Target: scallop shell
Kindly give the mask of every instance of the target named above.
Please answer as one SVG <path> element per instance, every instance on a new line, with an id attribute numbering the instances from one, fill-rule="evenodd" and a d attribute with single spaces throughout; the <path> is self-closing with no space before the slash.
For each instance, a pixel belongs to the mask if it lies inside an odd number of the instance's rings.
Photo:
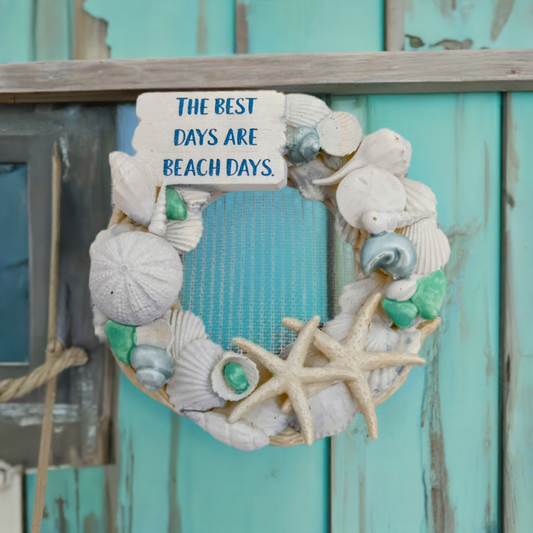
<path id="1" fill-rule="evenodd" d="M 156 183 L 149 166 L 122 152 L 111 152 L 109 156 L 113 186 L 112 191 L 112 200 L 114 205 L 135 221 L 145 226 L 149 225 L 156 201 Z"/>
<path id="2" fill-rule="evenodd" d="M 175 188 L 185 203 L 189 211 L 198 211 L 202 209 L 208 202 L 211 196 L 211 192 L 185 188 Z"/>
<path id="3" fill-rule="evenodd" d="M 136 328 L 135 335 L 137 345 L 147 345 L 152 346 L 166 350 L 168 349 L 172 341 L 173 337 L 172 329 L 169 322 L 164 319 L 157 319 L 149 324 L 142 326 Z"/>
<path id="4" fill-rule="evenodd" d="M 436 214 L 437 212 L 436 208 L 437 202 L 436 197 L 432 190 L 426 185 L 420 182 L 403 177 L 398 178 L 406 190 L 406 210 L 409 211 L 421 212 L 428 211 Z"/>
<path id="5" fill-rule="evenodd" d="M 153 346 L 143 345 L 138 345 L 131 351 L 131 364 L 136 371 L 136 377 L 138 382 L 150 392 L 155 392 L 165 385 L 172 375 L 174 368 L 174 362 L 172 358 L 165 349 L 158 348 Z"/>
<path id="6" fill-rule="evenodd" d="M 173 310 L 171 314 L 170 322 L 173 335 L 173 341 L 170 350 L 174 359 L 177 360 L 179 356 L 179 352 L 186 346 L 193 341 L 198 340 L 204 340 L 208 339 L 204 324 L 201 319 L 189 311 L 179 310 L 181 311 Z"/>
<path id="7" fill-rule="evenodd" d="M 417 253 L 417 262 L 414 273 L 423 276 L 427 275 L 445 266 L 449 259 L 450 255 L 450 246 L 447 237 L 438 226 L 435 218 L 426 218 L 397 231 L 410 239 L 414 245 Z"/>
<path id="8" fill-rule="evenodd" d="M 174 405 L 176 410 L 194 410 L 205 411 L 214 407 L 223 407 L 226 401 L 213 391 L 210 378 L 213 368 L 222 355 L 223 351 L 221 347 L 209 340 L 203 339 L 190 342 L 180 350 L 176 361 L 174 373 L 167 386 L 167 392 L 170 398 L 170 402 Z"/>
<path id="9" fill-rule="evenodd" d="M 356 117 L 349 113 L 345 112 L 334 112 L 321 120 L 317 126 L 317 130 L 322 150 L 331 155 L 341 157 L 355 152 L 360 144 L 363 136 L 361 127 Z"/>
<path id="10" fill-rule="evenodd" d="M 410 162 L 412 151 L 410 143 L 398 134 L 388 129 L 383 128 L 365 137 L 364 137 L 357 151 L 347 164 L 329 178 L 314 183 L 317 185 L 331 185 L 339 182 L 351 172 L 369 165 L 371 165 L 387 171 L 397 176 L 404 176 L 407 172 Z"/>
<path id="11" fill-rule="evenodd" d="M 306 126 L 314 127 L 324 118 L 332 113 L 327 105 L 321 100 L 312 96 L 304 94 L 289 94 L 286 96 L 287 106 L 287 126 L 293 127 Z"/>
<path id="12" fill-rule="evenodd" d="M 198 244 L 202 236 L 203 229 L 202 216 L 200 212 L 189 212 L 187 217 L 184 221 L 172 220 L 167 222 L 165 238 L 179 253 L 185 253 L 194 249 Z"/>
<path id="13" fill-rule="evenodd" d="M 281 401 L 278 396 L 277 398 L 272 398 L 260 404 L 243 418 L 253 426 L 262 430 L 269 436 L 273 436 L 278 434 L 286 428 L 289 423 L 290 419 L 289 415 L 284 414 L 281 410 Z"/>
<path id="14" fill-rule="evenodd" d="M 336 196 L 338 208 L 341 214 L 350 225 L 359 229 L 364 228 L 362 218 L 367 211 L 399 211 L 404 210 L 406 199 L 405 189 L 392 173 L 374 166 L 367 166 L 349 173 L 338 186 Z"/>
<path id="15" fill-rule="evenodd" d="M 225 352 L 222 357 L 215 366 L 211 374 L 211 384 L 214 391 L 220 396 L 226 400 L 233 401 L 239 401 L 250 395 L 257 386 L 259 379 L 259 372 L 254 362 L 246 356 L 230 352 Z M 238 394 L 227 384 L 223 371 L 225 366 L 230 363 L 236 363 L 242 366 L 248 379 L 249 387 L 245 392 Z"/>
<path id="16" fill-rule="evenodd" d="M 397 331 L 392 329 L 389 325 L 383 322 L 373 322 L 367 335 L 365 350 L 376 352 L 392 351 L 398 341 L 398 335 Z"/>
<path id="17" fill-rule="evenodd" d="M 178 254 L 171 245 L 163 239 L 151 234 L 137 231 L 122 234 L 93 249 L 89 280 L 90 291 L 93 303 L 100 311 L 111 319 L 121 324 L 137 326 L 145 325 L 162 316 L 172 305 L 177 298 L 182 285 L 183 271 L 181 261 Z"/>
<path id="18" fill-rule="evenodd" d="M 259 449 L 268 445 L 270 441 L 268 435 L 260 429 L 243 420 L 238 421 L 232 424 L 229 423 L 226 415 L 216 412 L 204 412 L 186 411 L 184 414 L 215 438 L 225 444 L 244 451 L 250 451 Z"/>

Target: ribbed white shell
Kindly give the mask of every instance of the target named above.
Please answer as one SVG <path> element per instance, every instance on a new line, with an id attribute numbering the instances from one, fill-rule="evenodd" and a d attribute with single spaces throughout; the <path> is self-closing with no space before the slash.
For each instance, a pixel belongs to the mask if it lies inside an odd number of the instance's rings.
<path id="1" fill-rule="evenodd" d="M 178 192 L 181 197 L 190 211 L 197 211 L 201 209 L 209 200 L 211 196 L 211 192 L 202 191 L 193 189 L 183 188 L 175 188 L 176 192 Z"/>
<path id="2" fill-rule="evenodd" d="M 281 402 L 279 397 L 272 398 L 260 404 L 254 409 L 244 416 L 244 420 L 248 422 L 253 426 L 262 430 L 269 436 L 273 436 L 279 434 L 289 424 L 290 416 L 281 412 Z"/>
<path id="3" fill-rule="evenodd" d="M 327 153 L 334 156 L 344 156 L 352 153 L 356 151 L 363 137 L 361 127 L 356 117 L 349 113 L 345 112 L 333 112 L 321 120 L 317 127 L 321 148 Z"/>
<path id="4" fill-rule="evenodd" d="M 173 310 L 171 314 L 170 322 L 173 333 L 173 341 L 170 350 L 170 352 L 176 362 L 179 356 L 179 352 L 187 345 L 193 341 L 198 340 L 204 340 L 208 338 L 204 325 L 201 319 L 189 311 L 179 310 L 181 311 Z"/>
<path id="5" fill-rule="evenodd" d="M 398 340 L 398 334 L 396 330 L 391 329 L 388 324 L 381 322 L 372 323 L 367 336 L 365 348 L 369 351 L 379 352 L 388 351 L 392 351 Z"/>
<path id="6" fill-rule="evenodd" d="M 111 152 L 109 157 L 112 179 L 112 200 L 115 206 L 137 222 L 145 226 L 149 225 L 153 212 L 156 200 L 156 186 L 155 181 L 148 166 L 136 160 L 132 157 L 122 152 Z"/>
<path id="7" fill-rule="evenodd" d="M 210 375 L 215 365 L 222 355 L 223 351 L 221 347 L 209 340 L 204 339 L 193 341 L 180 350 L 176 361 L 174 373 L 167 385 L 167 392 L 170 398 L 170 402 L 174 405 L 176 410 L 195 410 L 204 411 L 216 407 L 223 407 L 226 401 L 215 393 L 211 385 Z"/>
<path id="8" fill-rule="evenodd" d="M 307 126 L 314 127 L 324 118 L 332 112 L 325 103 L 317 98 L 306 94 L 287 94 L 287 126 L 294 127 L 298 127 L 303 125 Z"/>
<path id="9" fill-rule="evenodd" d="M 202 236 L 203 228 L 201 211 L 195 212 L 189 212 L 187 217 L 184 221 L 172 220 L 167 220 L 165 239 L 180 253 L 185 253 L 194 249 L 198 244 Z"/>
<path id="10" fill-rule="evenodd" d="M 399 179 L 406 191 L 406 210 L 409 211 L 421 212 L 428 211 L 435 213 L 437 213 L 436 207 L 437 203 L 436 197 L 432 190 L 426 185 L 420 182 L 409 179 L 408 178 L 400 177 Z"/>
<path id="11" fill-rule="evenodd" d="M 438 226 L 435 218 L 426 218 L 397 231 L 410 239 L 414 245 L 417 253 L 417 263 L 414 273 L 422 276 L 427 275 L 443 267 L 448 262 L 450 255 L 450 246 L 446 236 Z"/>
<path id="12" fill-rule="evenodd" d="M 224 414 L 216 412 L 206 412 L 204 413 L 192 411 L 184 413 L 187 417 L 196 423 L 216 439 L 232 447 L 245 451 L 250 451 L 259 449 L 268 445 L 270 441 L 268 436 L 265 432 L 243 420 L 230 424 Z"/>
<path id="13" fill-rule="evenodd" d="M 135 231 L 119 235 L 92 250 L 92 256 L 89 283 L 93 303 L 102 313 L 118 323 L 137 326 L 148 324 L 165 313 L 177 298 L 181 288 L 183 275 L 181 260 L 172 246 L 163 239 L 152 234 Z"/>
<path id="14" fill-rule="evenodd" d="M 249 358 L 243 355 L 230 352 L 224 352 L 223 356 L 216 364 L 211 374 L 211 384 L 214 391 L 220 396 L 226 400 L 233 401 L 238 401 L 243 399 L 250 395 L 257 386 L 259 379 L 259 372 L 254 362 Z M 242 366 L 248 379 L 249 387 L 245 392 L 238 394 L 228 385 L 225 379 L 223 371 L 225 366 L 230 363 L 236 363 Z"/>
<path id="15" fill-rule="evenodd" d="M 152 346 L 163 349 L 168 349 L 172 341 L 173 337 L 172 329 L 169 322 L 162 318 L 140 327 L 137 327 L 135 331 L 136 341 L 136 345 L 145 345 Z"/>
<path id="16" fill-rule="evenodd" d="M 350 225 L 342 216 L 338 210 L 337 210 L 335 214 L 334 221 L 334 226 L 337 233 L 341 239 L 345 242 L 349 244 L 353 247 L 355 247 L 360 234 L 360 230 Z"/>

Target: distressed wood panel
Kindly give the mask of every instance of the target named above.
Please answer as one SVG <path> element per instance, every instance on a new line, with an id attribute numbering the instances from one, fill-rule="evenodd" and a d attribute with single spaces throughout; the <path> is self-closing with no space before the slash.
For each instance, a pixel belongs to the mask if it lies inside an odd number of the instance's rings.
<path id="1" fill-rule="evenodd" d="M 115 59 L 96 61 L 0 64 L 0 102 L 131 101 L 144 91 L 187 90 L 244 89 L 259 88 L 318 93 L 355 94 L 375 94 L 394 93 L 526 91 L 533 89 L 533 50 L 464 50 L 460 51 L 351 53 L 341 54 L 317 54 L 243 55 L 221 58 Z"/>
<path id="2" fill-rule="evenodd" d="M 334 532 L 392 531 L 396 533 L 427 532 L 498 531 L 498 368 L 499 306 L 500 98 L 498 94 L 468 95 L 370 96 L 366 113 L 367 132 L 389 126 L 411 141 L 414 152 L 409 177 L 429 184 L 437 196 L 440 222 L 452 242 L 452 257 L 446 269 L 448 284 L 447 300 L 442 313 L 443 323 L 436 335 L 430 339 L 423 352 L 427 362 L 426 367 L 413 369 L 405 385 L 387 402 L 377 407 L 380 430 L 379 441 L 369 441 L 363 419 L 359 416 L 347 431 L 333 440 L 332 519 Z"/>
<path id="3" fill-rule="evenodd" d="M 506 49 L 531 47 L 531 38 L 533 23 L 533 0 L 499 0 L 490 2 L 482 0 L 438 0 L 431 2 L 424 0 L 405 0 L 405 49 L 410 50 L 416 49 L 423 50 L 450 50 L 492 48 Z"/>
<path id="4" fill-rule="evenodd" d="M 32 22 L 34 3 L 32 0 L 21 0 L 14 2 L 7 0 L 0 0 L 0 63 L 20 62 L 30 61 L 34 59 L 34 36 L 32 30 Z"/>
<path id="5" fill-rule="evenodd" d="M 533 197 L 533 182 L 531 178 L 533 159 L 528 133 L 533 119 L 533 93 L 507 95 L 505 155 L 504 210 L 505 221 L 503 238 L 504 248 L 504 309 L 502 331 L 503 335 L 502 388 L 503 416 L 503 521 L 505 533 L 519 533 L 530 530 L 533 522 L 533 510 L 530 499 L 533 489 L 533 458 L 531 452 L 533 441 L 533 360 L 532 356 L 533 334 L 528 319 L 533 299 L 533 285 L 530 281 L 528 266 L 533 259 L 530 232 L 533 216 L 531 205 Z"/>

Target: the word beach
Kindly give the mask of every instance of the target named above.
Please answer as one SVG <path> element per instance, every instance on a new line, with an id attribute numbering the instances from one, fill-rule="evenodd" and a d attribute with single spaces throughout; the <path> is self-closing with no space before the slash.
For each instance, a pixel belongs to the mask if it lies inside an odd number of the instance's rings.
<path id="1" fill-rule="evenodd" d="M 240 190 L 274 190 L 285 186 L 287 173 L 286 164 L 282 154 L 285 143 L 286 100 L 283 94 L 272 91 L 230 91 L 232 92 L 150 93 L 141 94 L 137 101 L 137 114 L 140 122 L 134 134 L 133 145 L 137 153 L 136 158 L 147 164 L 158 182 L 167 185 L 206 185 L 223 191 Z"/>

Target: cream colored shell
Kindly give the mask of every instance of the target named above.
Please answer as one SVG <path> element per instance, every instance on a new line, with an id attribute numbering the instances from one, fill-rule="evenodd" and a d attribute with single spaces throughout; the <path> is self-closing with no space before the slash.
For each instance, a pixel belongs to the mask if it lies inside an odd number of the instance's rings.
<path id="1" fill-rule="evenodd" d="M 287 126 L 292 127 L 306 126 L 315 127 L 320 121 L 331 113 L 329 107 L 321 100 L 315 97 L 309 95 L 296 93 L 298 94 L 289 94 L 286 96 L 287 108 Z"/>
<path id="2" fill-rule="evenodd" d="M 352 153 L 356 151 L 363 137 L 361 127 L 356 117 L 346 112 L 334 112 L 321 120 L 317 127 L 317 131 L 320 141 L 321 148 L 328 154 L 341 157 Z"/>

